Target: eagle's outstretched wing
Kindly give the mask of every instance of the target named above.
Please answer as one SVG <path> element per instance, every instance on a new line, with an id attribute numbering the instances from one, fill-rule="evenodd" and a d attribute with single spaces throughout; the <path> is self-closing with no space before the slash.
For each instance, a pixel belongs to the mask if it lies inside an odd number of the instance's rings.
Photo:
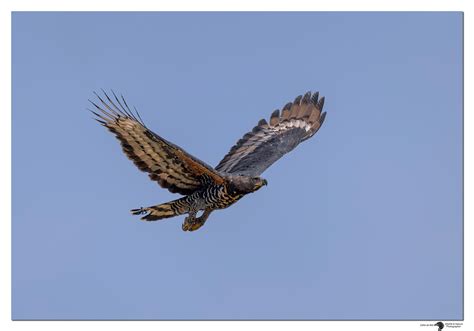
<path id="1" fill-rule="evenodd" d="M 91 101 L 97 112 L 91 111 L 97 116 L 96 120 L 115 134 L 120 141 L 124 152 L 135 164 L 141 170 L 147 172 L 152 180 L 156 181 L 163 187 L 174 193 L 187 195 L 203 188 L 212 183 L 222 184 L 224 180 L 218 172 L 208 165 L 189 154 L 181 148 L 164 139 L 147 128 L 137 112 L 135 117 L 122 96 L 120 101 L 113 91 L 114 102 L 104 91 L 105 99 L 96 94 L 101 104 L 99 105 Z"/>
<path id="2" fill-rule="evenodd" d="M 268 124 L 265 119 L 260 120 L 257 125 L 233 146 L 229 152 L 217 166 L 215 169 L 221 172 L 251 176 L 258 176 L 277 160 L 293 149 L 301 142 L 313 136 L 319 129 L 323 123 L 326 113 L 322 111 L 324 103 L 324 96 L 318 100 L 319 92 L 314 93 L 308 92 L 303 96 L 299 96 L 291 103 L 286 104 L 282 111 L 276 110 L 272 113 Z"/>

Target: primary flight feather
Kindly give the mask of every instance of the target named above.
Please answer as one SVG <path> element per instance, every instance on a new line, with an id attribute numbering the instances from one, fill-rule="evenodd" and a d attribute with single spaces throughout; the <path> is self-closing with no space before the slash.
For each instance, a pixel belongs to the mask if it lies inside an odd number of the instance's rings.
<path id="1" fill-rule="evenodd" d="M 130 212 L 136 215 L 144 214 L 143 220 L 154 221 L 188 213 L 182 226 L 183 231 L 194 231 L 203 226 L 212 211 L 229 207 L 244 196 L 257 190 L 268 183 L 259 176 L 271 165 L 302 142 L 313 136 L 323 124 L 326 114 L 322 111 L 325 97 L 319 98 L 319 93 L 308 92 L 283 107 L 282 111 L 276 110 L 271 114 L 269 122 L 263 119 L 237 142 L 215 168 L 191 155 L 178 146 L 166 140 L 146 127 L 138 113 L 131 110 L 123 97 L 119 98 L 112 91 L 112 98 L 103 91 L 103 96 L 96 94 L 97 101 L 92 103 L 95 108 L 94 113 L 98 122 L 114 133 L 120 142 L 124 152 L 140 170 L 148 173 L 150 178 L 171 192 L 186 196 L 163 204 L 144 208 L 134 209 Z M 200 217 L 196 216 L 199 211 L 204 211 Z"/>

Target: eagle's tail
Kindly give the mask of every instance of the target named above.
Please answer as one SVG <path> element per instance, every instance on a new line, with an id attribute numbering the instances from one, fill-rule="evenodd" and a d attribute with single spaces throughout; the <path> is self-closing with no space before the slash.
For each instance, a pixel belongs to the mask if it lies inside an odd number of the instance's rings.
<path id="1" fill-rule="evenodd" d="M 140 219 L 144 220 L 149 221 L 154 221 L 166 218 L 168 218 L 184 214 L 189 212 L 189 204 L 186 199 L 185 197 L 165 203 L 159 205 L 136 209 L 131 209 L 131 214 L 138 215 L 147 214 Z"/>

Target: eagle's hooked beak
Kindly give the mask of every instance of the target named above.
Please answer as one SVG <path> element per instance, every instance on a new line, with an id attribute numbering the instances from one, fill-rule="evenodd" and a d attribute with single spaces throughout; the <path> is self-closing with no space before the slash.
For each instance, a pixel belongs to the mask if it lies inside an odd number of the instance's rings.
<path id="1" fill-rule="evenodd" d="M 262 186 L 266 186 L 268 184 L 266 179 L 262 179 L 260 183 L 257 184 L 257 188 L 261 188 Z"/>
<path id="2" fill-rule="evenodd" d="M 259 178 L 259 179 L 255 184 L 254 189 L 255 191 L 261 188 L 262 187 L 267 185 L 267 181 L 268 180 L 264 179 Z"/>

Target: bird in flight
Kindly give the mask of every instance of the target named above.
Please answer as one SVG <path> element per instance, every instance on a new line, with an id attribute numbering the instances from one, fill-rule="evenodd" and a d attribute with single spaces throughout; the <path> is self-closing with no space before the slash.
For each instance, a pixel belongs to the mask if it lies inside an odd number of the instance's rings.
<path id="1" fill-rule="evenodd" d="M 319 93 L 308 92 L 285 105 L 281 111 L 277 109 L 272 113 L 268 123 L 264 118 L 249 132 L 244 135 L 230 150 L 215 168 L 193 156 L 180 147 L 168 141 L 152 131 L 145 125 L 137 111 L 132 112 L 123 97 L 119 97 L 112 91 L 111 97 L 103 90 L 103 96 L 95 93 L 98 101 L 94 102 L 89 100 L 95 108 L 93 112 L 98 122 L 112 132 L 120 142 L 124 152 L 140 170 L 147 172 L 150 178 L 171 192 L 180 194 L 185 196 L 164 204 L 130 210 L 135 215 L 143 215 L 142 220 L 155 221 L 180 215 L 187 214 L 181 229 L 185 231 L 194 231 L 201 228 L 214 210 L 227 208 L 249 193 L 255 192 L 268 182 L 259 176 L 271 165 L 302 142 L 310 138 L 319 130 L 325 119 L 326 112 L 322 112 L 325 97 L 319 98 Z M 201 216 L 196 215 L 202 211 Z"/>

